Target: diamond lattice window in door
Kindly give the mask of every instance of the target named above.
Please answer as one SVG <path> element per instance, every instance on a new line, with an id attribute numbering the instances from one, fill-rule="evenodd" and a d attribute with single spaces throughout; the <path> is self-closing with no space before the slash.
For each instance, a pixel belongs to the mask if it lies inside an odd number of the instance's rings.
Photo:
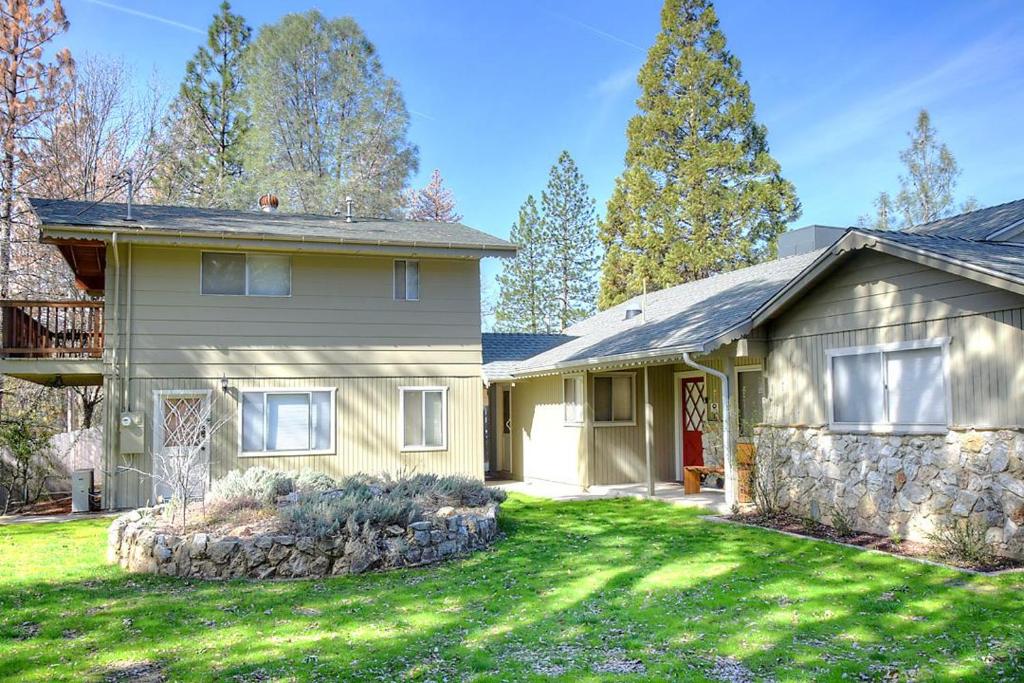
<path id="1" fill-rule="evenodd" d="M 703 432 L 704 428 L 706 404 L 704 393 L 704 382 L 687 382 L 682 385 L 685 392 L 684 411 L 684 415 L 685 423 L 684 427 L 686 431 Z"/>

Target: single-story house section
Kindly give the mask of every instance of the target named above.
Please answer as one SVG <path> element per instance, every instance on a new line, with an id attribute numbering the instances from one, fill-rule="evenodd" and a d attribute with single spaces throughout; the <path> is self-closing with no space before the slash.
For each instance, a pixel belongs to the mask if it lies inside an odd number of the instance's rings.
<path id="1" fill-rule="evenodd" d="M 733 504 L 743 493 L 739 474 L 751 458 L 778 457 L 782 470 L 780 497 L 788 511 L 829 521 L 836 510 L 851 518 L 858 529 L 921 539 L 946 520 L 969 519 L 987 529 L 988 540 L 1004 554 L 1024 556 L 1024 248 L 1024 199 L 897 232 L 812 226 L 783 235 L 776 260 L 634 298 L 564 330 L 570 339 L 489 376 L 484 364 L 485 380 L 510 400 L 510 469 L 513 476 L 583 486 L 682 479 L 688 468 L 723 468 L 727 503 Z"/>

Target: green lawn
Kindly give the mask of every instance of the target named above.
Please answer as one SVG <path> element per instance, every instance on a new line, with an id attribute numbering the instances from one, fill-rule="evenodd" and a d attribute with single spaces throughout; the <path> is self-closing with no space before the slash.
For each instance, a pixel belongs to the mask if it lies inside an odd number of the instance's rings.
<path id="1" fill-rule="evenodd" d="M 628 499 L 556 503 L 514 496 L 503 506 L 502 525 L 508 535 L 493 550 L 438 567 L 328 580 L 269 583 L 206 583 L 128 574 L 105 564 L 105 521 L 0 527 L 0 679 L 27 681 L 103 679 L 121 671 L 124 680 L 161 673 L 169 680 L 517 680 L 554 677 L 569 680 L 812 680 L 1020 680 L 1024 673 L 1024 574 L 985 578 L 753 529 L 703 522 L 696 511 Z"/>

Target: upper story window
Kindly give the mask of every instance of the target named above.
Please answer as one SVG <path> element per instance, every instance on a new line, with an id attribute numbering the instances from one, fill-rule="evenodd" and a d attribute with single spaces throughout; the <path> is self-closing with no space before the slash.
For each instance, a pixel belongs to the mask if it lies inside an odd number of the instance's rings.
<path id="1" fill-rule="evenodd" d="M 215 252 L 202 252 L 201 294 L 209 295 L 291 296 L 291 259 L 288 255 Z"/>
<path id="2" fill-rule="evenodd" d="M 596 425 L 626 425 L 635 424 L 635 378 L 633 373 L 614 373 L 594 376 L 593 390 L 594 420 Z"/>
<path id="3" fill-rule="evenodd" d="M 929 340 L 872 346 L 827 350 L 830 424 L 833 429 L 849 429 L 861 431 L 907 431 L 916 432 L 943 431 L 948 427 L 949 418 L 948 339 Z"/>
<path id="4" fill-rule="evenodd" d="M 394 300 L 419 301 L 420 280 L 419 275 L 419 261 L 404 259 L 394 261 Z"/>

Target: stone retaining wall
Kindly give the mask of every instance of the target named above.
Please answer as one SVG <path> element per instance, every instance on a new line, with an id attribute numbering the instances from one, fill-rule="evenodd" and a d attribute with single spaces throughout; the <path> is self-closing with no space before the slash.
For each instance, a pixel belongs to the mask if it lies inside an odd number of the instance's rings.
<path id="1" fill-rule="evenodd" d="M 1016 430 L 952 431 L 945 435 L 868 435 L 832 433 L 823 428 L 773 428 L 783 474 L 782 505 L 791 513 L 830 523 L 837 507 L 851 520 L 855 529 L 885 535 L 898 534 L 905 538 L 924 540 L 937 526 L 952 520 L 967 519 L 986 528 L 986 538 L 1000 555 L 1024 558 L 1024 434 Z M 765 431 L 759 440 L 758 459 L 762 458 L 769 441 Z"/>
<path id="2" fill-rule="evenodd" d="M 130 571 L 206 579 L 251 578 L 259 579 L 313 577 L 361 573 L 369 570 L 421 565 L 440 561 L 489 546 L 498 536 L 497 516 L 498 504 L 474 511 L 457 514 L 450 508 L 443 508 L 433 515 L 404 527 L 395 525 L 382 529 L 365 528 L 354 535 L 341 535 L 327 539 L 281 534 L 244 537 L 217 537 L 201 532 L 181 536 L 159 533 L 161 506 L 136 510 L 119 517 L 109 527 L 108 558 Z"/>

